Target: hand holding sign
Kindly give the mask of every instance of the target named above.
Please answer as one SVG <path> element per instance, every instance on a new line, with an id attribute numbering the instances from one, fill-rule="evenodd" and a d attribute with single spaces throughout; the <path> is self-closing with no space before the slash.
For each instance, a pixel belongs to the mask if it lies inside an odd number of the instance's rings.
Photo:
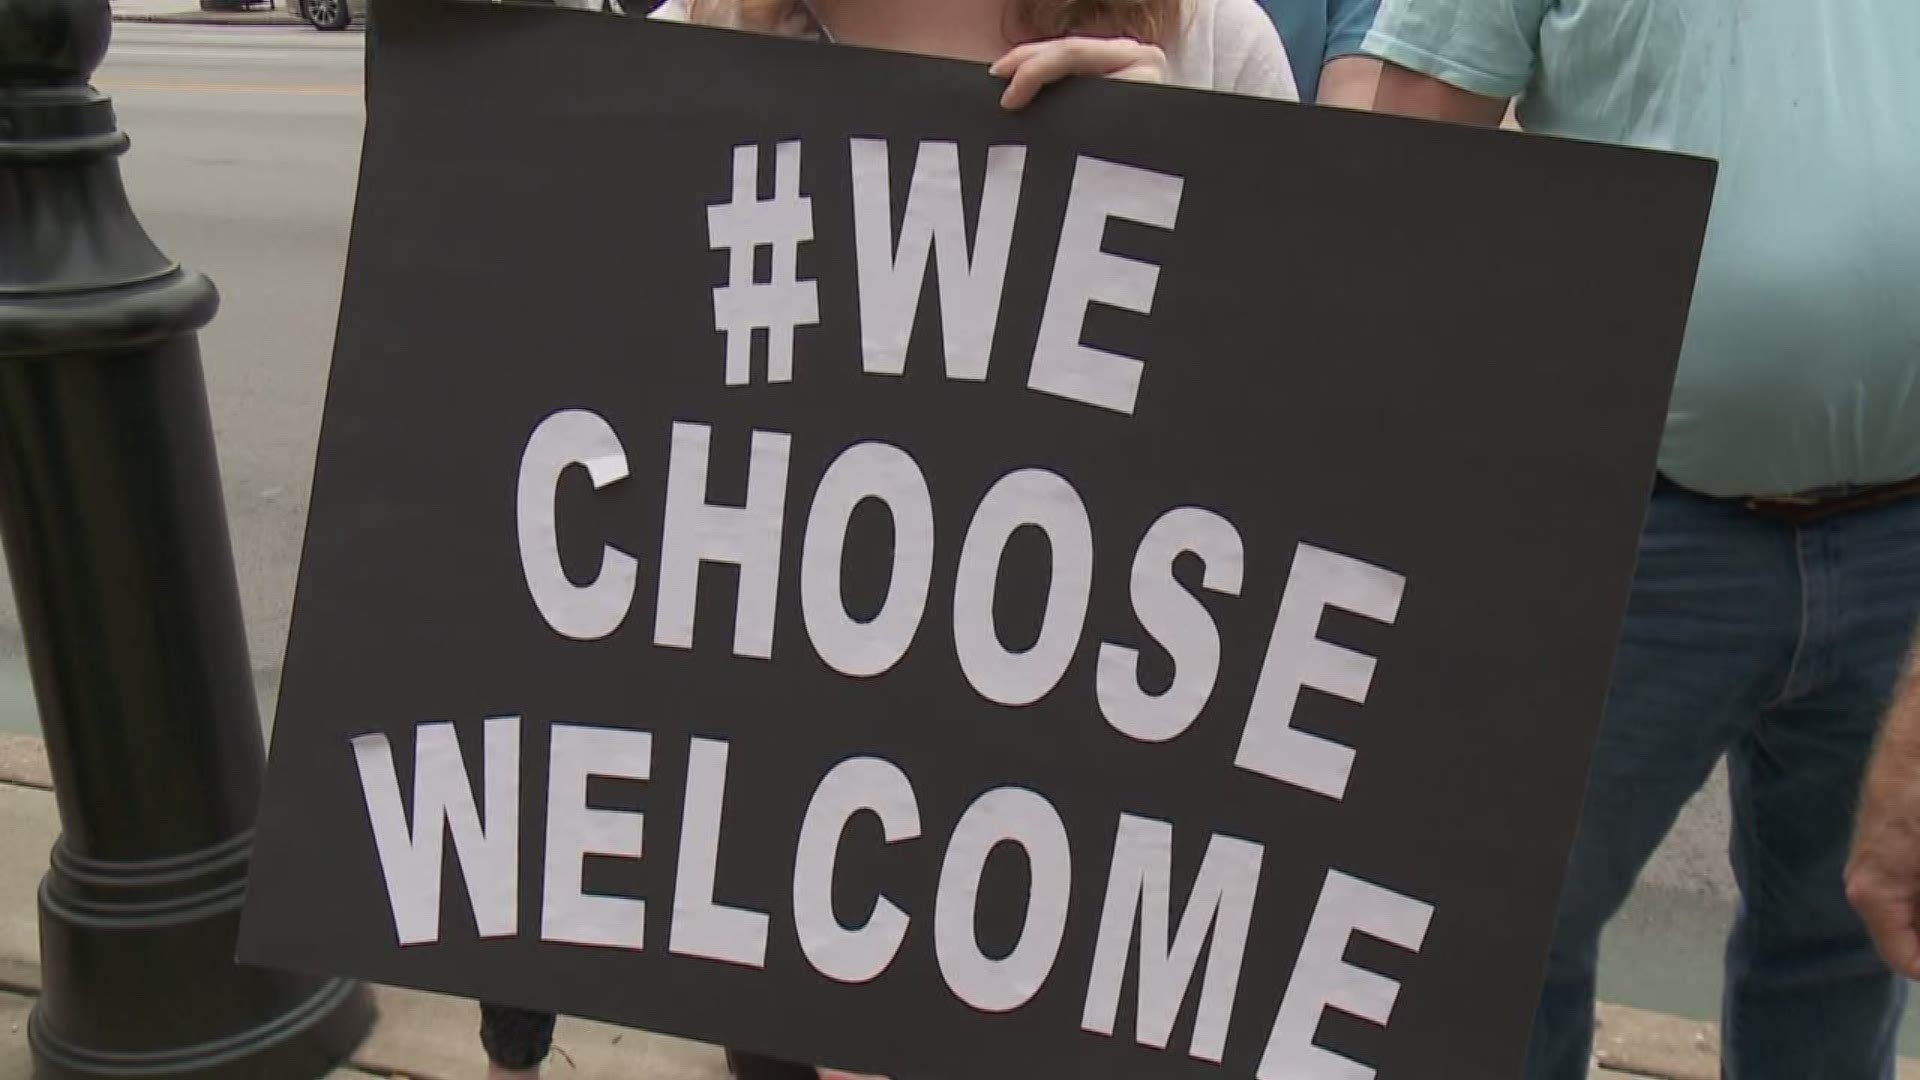
<path id="1" fill-rule="evenodd" d="M 1165 82 L 1169 71 L 1165 51 L 1158 46 L 1127 39 L 1071 37 L 1019 45 L 991 67 L 992 74 L 1010 81 L 1001 101 L 1009 109 L 1025 108 L 1043 87 L 1073 75 L 1089 75 L 1145 82 Z"/>

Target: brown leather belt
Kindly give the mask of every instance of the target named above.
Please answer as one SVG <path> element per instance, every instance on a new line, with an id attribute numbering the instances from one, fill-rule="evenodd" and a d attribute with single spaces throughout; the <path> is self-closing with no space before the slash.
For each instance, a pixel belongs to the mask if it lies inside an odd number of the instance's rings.
<path id="1" fill-rule="evenodd" d="M 1751 512 L 1791 524 L 1804 524 L 1854 512 L 1878 507 L 1920 496 L 1920 476 L 1905 480 L 1869 487 L 1806 495 L 1747 499 L 1743 503 Z"/>

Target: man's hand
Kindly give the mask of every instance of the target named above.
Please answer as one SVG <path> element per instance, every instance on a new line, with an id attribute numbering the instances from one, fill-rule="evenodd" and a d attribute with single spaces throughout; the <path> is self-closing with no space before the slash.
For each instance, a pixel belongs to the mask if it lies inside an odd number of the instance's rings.
<path id="1" fill-rule="evenodd" d="M 1906 807 L 1867 806 L 1863 810 L 1863 827 L 1875 828 L 1877 834 L 1863 837 L 1857 842 L 1846 875 L 1847 896 L 1866 924 L 1883 959 L 1897 972 L 1908 979 L 1920 979 L 1920 836 L 1912 831 L 1913 822 L 1920 819 L 1920 799 L 1911 799 Z M 1883 828 L 1878 819 L 1885 817 L 1905 818 L 1902 826 Z"/>
<path id="2" fill-rule="evenodd" d="M 1920 978 L 1920 654 L 1919 650 L 1897 699 L 1863 786 L 1862 805 L 1852 853 L 1846 872 L 1847 895 L 1869 930 L 1883 959 L 1898 973 L 1908 978 Z"/>

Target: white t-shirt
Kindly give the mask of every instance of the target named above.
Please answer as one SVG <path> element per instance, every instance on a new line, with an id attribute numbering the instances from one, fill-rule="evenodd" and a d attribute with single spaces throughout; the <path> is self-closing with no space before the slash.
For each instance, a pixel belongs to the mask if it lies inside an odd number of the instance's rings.
<path id="1" fill-rule="evenodd" d="M 1285 49 L 1273 24 L 1255 0 L 1186 0 L 1185 25 L 1177 38 L 1166 45 L 1171 83 L 1180 86 L 1292 101 L 1300 99 Z M 650 17 L 672 21 L 688 21 L 688 0 L 666 0 Z"/>

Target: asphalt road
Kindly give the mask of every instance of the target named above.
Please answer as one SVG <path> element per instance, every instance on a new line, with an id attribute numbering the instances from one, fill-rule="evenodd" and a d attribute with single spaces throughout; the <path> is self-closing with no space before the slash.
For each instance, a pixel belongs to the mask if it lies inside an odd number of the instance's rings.
<path id="1" fill-rule="evenodd" d="M 257 686 L 269 716 L 286 637 L 348 235 L 363 118 L 361 91 L 363 39 L 358 33 L 322 34 L 305 29 L 207 28 L 121 24 L 96 85 L 113 95 L 134 147 L 123 163 L 133 205 L 164 251 L 212 276 L 224 295 L 222 311 L 202 339 Z M 1732 885 L 1725 867 L 1725 789 L 1715 786 L 1687 812 L 1610 939 L 1602 992 L 1611 1000 L 1704 1018 L 1716 1009 L 1719 942 L 1729 919 Z M 32 731 L 37 725 L 11 598 L 0 580 L 0 730 Z"/>
<path id="2" fill-rule="evenodd" d="M 283 650 L 353 203 L 363 116 L 361 91 L 364 38 L 359 33 L 325 34 L 302 28 L 195 28 L 121 23 L 95 83 L 114 99 L 122 128 L 133 140 L 122 166 L 133 206 L 164 252 L 212 276 L 222 295 L 221 312 L 202 338 L 253 660 L 263 694 L 270 702 Z M 0 585 L 0 729 L 32 730 L 34 719 L 11 596 Z"/>

